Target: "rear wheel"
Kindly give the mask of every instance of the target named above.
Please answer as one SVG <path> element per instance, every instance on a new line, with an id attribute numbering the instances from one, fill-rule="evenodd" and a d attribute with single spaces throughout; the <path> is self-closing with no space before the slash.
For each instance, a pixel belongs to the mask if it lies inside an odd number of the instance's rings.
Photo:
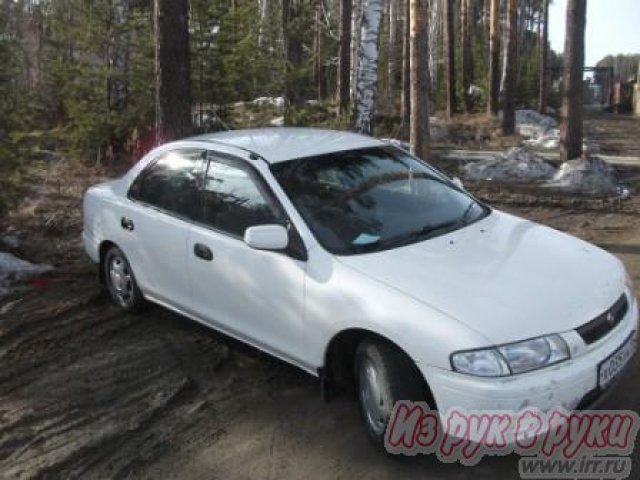
<path id="1" fill-rule="evenodd" d="M 430 402 L 430 393 L 421 375 L 410 358 L 397 348 L 385 342 L 373 339 L 364 339 L 356 349 L 355 364 L 355 375 L 360 406 L 368 435 L 377 444 L 382 445 L 388 422 L 396 402 L 402 400 Z"/>
<path id="2" fill-rule="evenodd" d="M 105 254 L 103 271 L 105 276 L 105 283 L 112 299 L 117 305 L 127 312 L 136 313 L 141 311 L 146 306 L 146 302 L 143 297 L 137 285 L 134 274 L 126 257 L 122 251 L 113 245 Z"/>

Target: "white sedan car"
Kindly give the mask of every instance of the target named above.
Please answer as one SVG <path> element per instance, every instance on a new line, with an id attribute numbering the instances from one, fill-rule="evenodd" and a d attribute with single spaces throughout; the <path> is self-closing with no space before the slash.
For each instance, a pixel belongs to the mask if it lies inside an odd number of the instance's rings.
<path id="1" fill-rule="evenodd" d="M 525 406 L 585 408 L 597 401 L 617 380 L 635 351 L 639 306 L 621 261 L 599 248 L 549 228 L 489 208 L 423 161 L 378 140 L 350 133 L 310 129 L 280 128 L 223 132 L 174 142 L 153 150 L 123 177 L 91 187 L 84 197 L 84 245 L 115 302 L 127 311 L 138 311 L 146 301 L 154 302 L 256 347 L 320 377 L 322 388 L 350 381 L 356 387 L 368 433 L 380 442 L 396 400 L 426 400 L 442 413 L 452 408 L 517 410 Z"/>

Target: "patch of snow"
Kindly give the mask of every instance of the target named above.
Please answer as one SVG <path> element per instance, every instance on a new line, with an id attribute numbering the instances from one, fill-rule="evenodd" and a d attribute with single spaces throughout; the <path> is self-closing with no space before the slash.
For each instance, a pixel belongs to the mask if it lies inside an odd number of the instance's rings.
<path id="1" fill-rule="evenodd" d="M 276 108 L 280 109 L 286 107 L 286 101 L 284 97 L 258 97 L 251 102 L 255 105 L 270 105 Z"/>
<path id="2" fill-rule="evenodd" d="M 285 120 L 284 116 L 280 116 L 273 119 L 269 122 L 269 125 L 272 126 L 276 127 L 280 127 L 284 126 L 285 122 Z"/>
<path id="3" fill-rule="evenodd" d="M 430 117 L 429 122 L 429 127 L 430 135 L 431 139 L 436 141 L 444 139 L 449 136 L 449 129 L 448 125 L 445 120 L 437 117 Z"/>
<path id="4" fill-rule="evenodd" d="M 542 133 L 538 136 L 522 141 L 524 146 L 545 150 L 555 150 L 559 148 L 560 144 L 560 129 L 554 128 Z M 600 145 L 588 139 L 584 139 L 583 148 L 586 153 L 600 153 Z"/>
<path id="5" fill-rule="evenodd" d="M 11 234 L 8 234 L 1 237 L 0 238 L 1 241 L 6 245 L 13 248 L 17 248 L 20 244 L 20 242 L 19 238 L 15 235 Z"/>
<path id="6" fill-rule="evenodd" d="M 554 176 L 556 169 L 542 158 L 534 153 L 524 148 L 516 147 L 509 150 L 506 154 L 502 154 L 489 159 L 479 161 L 466 164 L 462 168 L 463 173 L 466 178 L 473 180 L 494 180 L 512 182 L 531 182 L 548 180 Z"/>
<path id="7" fill-rule="evenodd" d="M 548 131 L 557 128 L 558 124 L 556 120 L 549 116 L 545 115 L 533 110 L 516 110 L 516 129 L 519 134 L 525 137 L 532 138 L 536 138 L 540 137 Z"/>
<path id="8" fill-rule="evenodd" d="M 11 285 L 17 282 L 25 280 L 42 274 L 51 271 L 53 267 L 46 265 L 33 264 L 27 261 L 21 259 L 7 252 L 0 252 L 0 296 L 9 294 Z"/>
<path id="9" fill-rule="evenodd" d="M 628 190 L 619 183 L 616 172 L 612 165 L 597 157 L 585 159 L 579 159 L 571 160 L 562 164 L 554 178 L 547 185 L 553 187 L 565 189 L 572 192 L 621 196 L 629 196 Z"/>
<path id="10" fill-rule="evenodd" d="M 389 138 L 381 138 L 380 140 L 393 146 L 403 150 L 407 152 L 410 152 L 410 143 L 399 139 Z"/>

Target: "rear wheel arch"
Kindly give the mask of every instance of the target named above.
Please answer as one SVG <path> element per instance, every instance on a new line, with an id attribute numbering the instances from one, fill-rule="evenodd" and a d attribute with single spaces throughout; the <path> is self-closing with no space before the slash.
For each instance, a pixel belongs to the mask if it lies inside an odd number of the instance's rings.
<path id="1" fill-rule="evenodd" d="M 120 248 L 116 243 L 109 240 L 105 240 L 100 243 L 99 249 L 99 258 L 98 269 L 99 281 L 104 284 L 105 282 L 105 267 L 104 263 L 106 254 L 112 246 L 113 247 Z"/>

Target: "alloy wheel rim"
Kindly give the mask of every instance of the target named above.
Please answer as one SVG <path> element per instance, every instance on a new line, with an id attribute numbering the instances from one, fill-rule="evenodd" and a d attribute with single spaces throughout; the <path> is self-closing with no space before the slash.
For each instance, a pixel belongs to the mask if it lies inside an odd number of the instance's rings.
<path id="1" fill-rule="evenodd" d="M 360 398 L 367 421 L 373 431 L 379 435 L 384 432 L 389 415 L 389 411 L 388 406 L 382 394 L 381 381 L 381 376 L 373 362 L 369 359 L 365 359 L 362 364 L 359 372 L 360 388 L 359 387 Z"/>
<path id="2" fill-rule="evenodd" d="M 109 271 L 110 282 L 113 291 L 119 303 L 124 307 L 126 307 L 130 305 L 133 299 L 133 283 L 131 273 L 124 259 L 119 256 L 115 256 L 110 260 Z"/>

